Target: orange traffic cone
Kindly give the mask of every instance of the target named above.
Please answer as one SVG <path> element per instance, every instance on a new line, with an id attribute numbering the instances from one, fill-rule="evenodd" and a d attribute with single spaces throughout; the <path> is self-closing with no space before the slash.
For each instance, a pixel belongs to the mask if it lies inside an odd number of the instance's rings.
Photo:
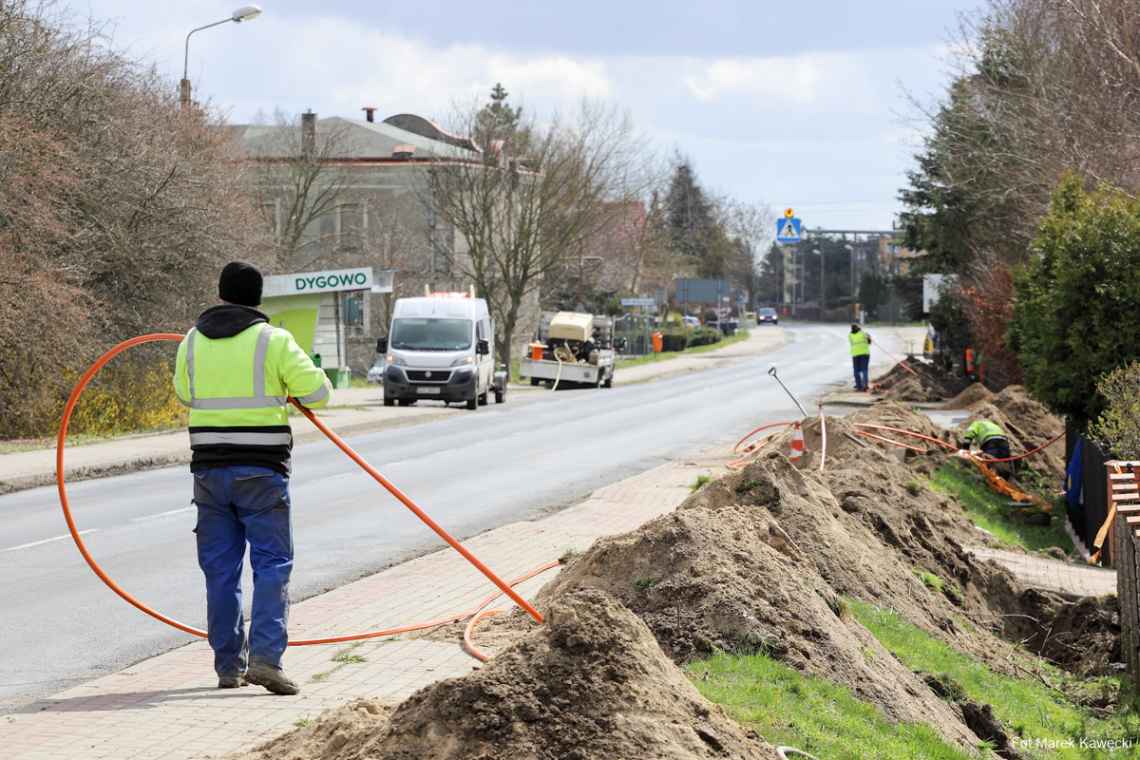
<path id="1" fill-rule="evenodd" d="M 794 427 L 794 432 L 793 437 L 790 443 L 790 451 L 788 457 L 789 461 L 794 464 L 798 464 L 803 456 L 805 449 L 805 444 L 801 424 L 797 422 Z"/>

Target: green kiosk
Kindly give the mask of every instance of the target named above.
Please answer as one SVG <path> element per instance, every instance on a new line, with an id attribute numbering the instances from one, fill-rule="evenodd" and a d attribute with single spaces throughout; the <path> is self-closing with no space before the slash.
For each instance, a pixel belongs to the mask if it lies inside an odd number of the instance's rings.
<path id="1" fill-rule="evenodd" d="M 290 331 L 300 346 L 312 355 L 330 378 L 335 388 L 348 388 L 352 379 L 348 364 L 345 337 L 350 327 L 368 325 L 369 293 L 373 291 L 373 267 L 362 267 L 267 276 L 264 284 L 262 309 L 270 318 L 272 324 Z"/>

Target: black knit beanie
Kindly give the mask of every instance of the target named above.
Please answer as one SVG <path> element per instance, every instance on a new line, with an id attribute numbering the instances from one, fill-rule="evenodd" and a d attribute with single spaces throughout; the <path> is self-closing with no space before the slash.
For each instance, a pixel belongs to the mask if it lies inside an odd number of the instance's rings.
<path id="1" fill-rule="evenodd" d="M 250 264 L 235 261 L 227 264 L 222 270 L 219 281 L 218 295 L 222 300 L 235 304 L 251 307 L 256 307 L 260 305 L 262 296 L 263 280 L 261 273 Z"/>

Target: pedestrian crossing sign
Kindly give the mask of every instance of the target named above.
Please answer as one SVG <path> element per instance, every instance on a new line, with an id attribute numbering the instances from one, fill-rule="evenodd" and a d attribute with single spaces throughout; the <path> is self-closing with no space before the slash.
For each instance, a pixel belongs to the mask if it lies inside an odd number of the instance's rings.
<path id="1" fill-rule="evenodd" d="M 794 217 L 787 217 L 782 219 L 778 219 L 776 227 L 776 239 L 778 243 L 798 243 L 801 239 L 802 223 L 801 219 Z"/>

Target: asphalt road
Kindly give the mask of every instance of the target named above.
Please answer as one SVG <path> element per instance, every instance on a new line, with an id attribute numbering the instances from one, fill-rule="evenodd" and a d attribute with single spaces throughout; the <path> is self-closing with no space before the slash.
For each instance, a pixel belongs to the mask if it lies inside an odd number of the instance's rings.
<path id="1" fill-rule="evenodd" d="M 350 443 L 453 533 L 463 537 L 577 502 L 597 488 L 714 444 L 734 440 L 761 422 L 792 418 L 796 408 L 765 372 L 777 364 L 782 379 L 806 401 L 838 382 L 851 380 L 844 326 L 788 326 L 786 347 L 739 364 L 626 387 L 551 393 L 535 403 L 500 405 L 415 426 L 351 437 Z M 191 640 L 134 610 L 107 590 L 85 565 L 66 533 L 54 488 L 41 488 L 0 497 L 0 711 L 6 711 L 84 680 L 106 674 Z M 76 518 L 93 555 L 125 589 L 175 618 L 204 628 L 204 584 L 195 560 L 189 471 L 183 466 L 77 483 L 68 489 Z M 293 599 L 305 598 L 439 546 L 420 523 L 326 441 L 296 447 L 292 485 L 296 557 L 292 588 Z"/>

